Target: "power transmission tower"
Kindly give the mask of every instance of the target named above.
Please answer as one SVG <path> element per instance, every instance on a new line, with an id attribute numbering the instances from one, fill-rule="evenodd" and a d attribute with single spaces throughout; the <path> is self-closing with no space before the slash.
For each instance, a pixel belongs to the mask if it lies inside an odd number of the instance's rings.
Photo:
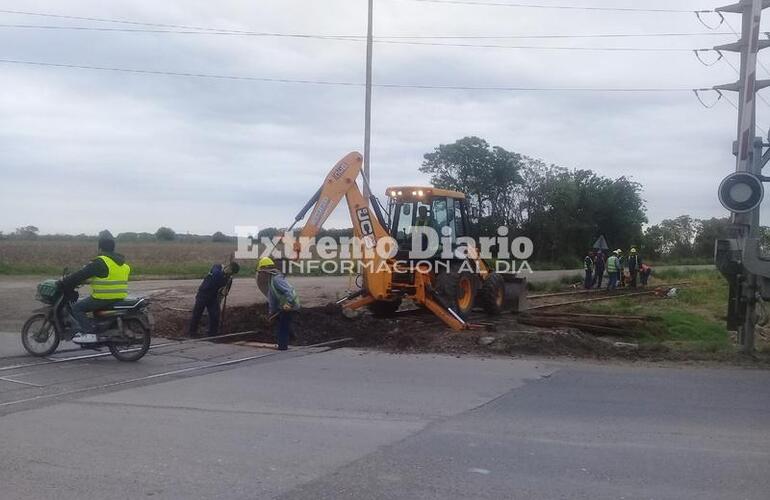
<path id="1" fill-rule="evenodd" d="M 740 41 L 714 48 L 718 50 L 741 53 L 740 78 L 736 83 L 714 86 L 714 90 L 738 92 L 739 98 L 738 136 L 733 150 L 736 157 L 736 172 L 728 176 L 720 185 L 719 196 L 723 205 L 732 212 L 729 238 L 716 242 L 715 258 L 717 267 L 728 280 L 731 288 L 728 309 L 728 327 L 737 329 L 742 352 L 753 353 L 755 343 L 754 335 L 757 318 L 757 303 L 770 298 L 770 261 L 762 258 L 759 248 L 760 220 L 760 207 L 764 192 L 763 182 L 770 180 L 762 175 L 762 169 L 770 157 L 770 152 L 763 155 L 763 149 L 766 145 L 761 137 L 756 137 L 756 93 L 763 88 L 770 86 L 770 80 L 757 80 L 757 60 L 759 51 L 770 46 L 770 40 L 759 40 L 762 10 L 770 6 L 770 0 L 742 0 L 738 3 L 716 9 L 720 13 L 742 14 L 742 32 Z"/>

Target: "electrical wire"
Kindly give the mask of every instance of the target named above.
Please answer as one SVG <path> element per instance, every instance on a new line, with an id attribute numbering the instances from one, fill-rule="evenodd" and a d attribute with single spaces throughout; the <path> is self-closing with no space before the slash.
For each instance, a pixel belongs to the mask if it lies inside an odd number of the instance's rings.
<path id="1" fill-rule="evenodd" d="M 722 98 L 729 104 L 737 111 L 739 111 L 739 106 L 728 97 L 726 95 L 722 94 Z M 759 125 L 760 124 L 755 124 L 756 128 L 762 133 L 764 137 L 768 137 L 768 132 L 767 128 L 764 127 Z"/>
<path id="2" fill-rule="evenodd" d="M 87 70 L 182 77 L 228 80 L 253 81 L 271 83 L 302 84 L 329 86 L 364 87 L 366 83 L 356 82 L 259 77 L 252 76 L 154 70 L 60 63 L 6 59 L 0 59 L 0 63 L 5 64 Z M 613 93 L 664 93 L 701 91 L 710 90 L 706 88 L 694 89 L 690 87 L 657 87 L 635 88 L 589 87 L 556 87 L 476 86 L 381 83 L 374 83 L 373 87 L 384 88 L 416 89 L 485 91 L 532 92 L 580 92 Z"/>
<path id="3" fill-rule="evenodd" d="M 695 49 L 687 48 L 673 48 L 669 47 L 661 48 L 637 47 L 583 47 L 561 46 L 539 46 L 523 45 L 515 46 L 511 45 L 489 44 L 446 43 L 438 42 L 430 42 L 387 40 L 376 40 L 375 42 L 381 44 L 390 44 L 420 46 L 437 46 L 463 48 L 483 48 L 506 49 L 529 50 L 537 50 L 578 51 L 598 51 L 621 52 L 691 52 Z"/>
<path id="4" fill-rule="evenodd" d="M 760 60 L 758 54 L 757 57 L 757 62 L 760 67 L 764 70 L 767 75 L 770 75 L 770 69 Z M 725 19 L 724 22 L 733 33 L 740 38 L 743 37 L 738 33 L 727 19 Z"/>
<path id="5" fill-rule="evenodd" d="M 740 70 L 731 62 L 726 57 L 722 57 L 721 60 L 722 60 L 730 67 L 740 76 Z M 770 108 L 770 101 L 769 101 L 759 92 L 755 93 L 759 99 L 760 100 L 766 105 Z"/>
<path id="6" fill-rule="evenodd" d="M 250 31 L 236 31 L 223 28 L 167 29 L 127 28 L 118 28 L 91 26 L 45 25 L 16 24 L 0 24 L 0 29 L 32 29 L 47 30 L 143 33 L 213 35 L 272 37 L 288 37 L 322 39 L 365 41 L 366 35 L 336 35 L 293 33 L 285 33 Z M 440 39 L 456 39 L 463 40 L 467 39 L 486 40 L 515 39 L 585 39 L 608 38 L 658 38 L 679 37 L 728 36 L 734 34 L 730 32 L 701 32 L 699 33 L 609 33 L 587 34 L 542 34 L 520 35 L 380 35 L 375 37 L 375 41 L 387 40 Z"/>
<path id="7" fill-rule="evenodd" d="M 530 4 L 526 3 L 514 3 L 490 1 L 473 0 L 410 0 L 414 2 L 457 5 L 484 6 L 537 9 L 570 10 L 594 11 L 617 12 L 658 13 L 709 13 L 713 10 L 697 10 L 675 9 L 653 8 L 615 7 L 585 6 L 555 5 Z"/>
<path id="8" fill-rule="evenodd" d="M 118 28 L 87 26 L 30 25 L 20 24 L 0 24 L 0 28 L 7 29 L 31 29 L 48 30 L 114 32 L 135 33 L 156 33 L 208 35 L 250 36 L 261 37 L 277 37 L 323 39 L 354 41 L 365 41 L 367 37 L 358 35 L 331 35 L 288 33 L 246 31 L 216 30 L 212 28 L 175 29 L 167 28 L 164 29 L 160 28 L 151 29 L 145 28 Z"/>

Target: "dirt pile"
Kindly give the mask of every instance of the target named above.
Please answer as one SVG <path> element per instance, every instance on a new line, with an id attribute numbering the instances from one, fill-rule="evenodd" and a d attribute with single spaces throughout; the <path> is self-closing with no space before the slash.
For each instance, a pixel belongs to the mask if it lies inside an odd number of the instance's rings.
<path id="1" fill-rule="evenodd" d="M 519 325 L 514 315 L 503 315 L 495 322 L 494 333 L 483 329 L 458 332 L 447 329 L 435 318 L 429 314 L 407 313 L 392 319 L 379 319 L 366 313 L 352 320 L 343 316 L 339 308 L 331 305 L 326 307 L 304 308 L 294 317 L 292 345 L 310 345 L 346 337 L 352 338 L 351 346 L 383 349 L 396 352 L 430 352 L 460 354 L 487 354 L 567 356 L 603 359 L 613 357 L 633 358 L 644 357 L 650 354 L 633 349 L 621 348 L 575 329 L 537 329 Z M 256 332 L 241 340 L 275 342 L 271 326 L 268 322 L 266 306 L 262 304 L 245 307 L 232 307 L 227 310 L 222 333 Z M 190 313 L 162 307 L 156 312 L 156 335 L 171 338 L 186 336 Z M 205 314 L 199 332 L 206 332 Z"/>

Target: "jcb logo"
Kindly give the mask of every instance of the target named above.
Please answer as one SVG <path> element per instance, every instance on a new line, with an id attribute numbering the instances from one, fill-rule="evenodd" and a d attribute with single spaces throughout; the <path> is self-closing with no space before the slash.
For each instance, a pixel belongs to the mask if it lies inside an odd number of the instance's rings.
<path id="1" fill-rule="evenodd" d="M 372 235 L 374 231 L 370 215 L 368 208 L 361 208 L 356 211 L 357 216 L 362 234 L 364 237 L 367 236 Z"/>
<path id="2" fill-rule="evenodd" d="M 344 176 L 348 168 L 347 164 L 343 162 L 339 162 L 334 168 L 331 173 L 332 180 L 338 180 Z"/>

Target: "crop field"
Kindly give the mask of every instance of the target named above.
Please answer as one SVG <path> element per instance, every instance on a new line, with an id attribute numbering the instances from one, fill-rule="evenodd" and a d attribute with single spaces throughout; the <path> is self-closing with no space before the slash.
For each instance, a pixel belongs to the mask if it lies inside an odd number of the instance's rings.
<path id="1" fill-rule="evenodd" d="M 132 267 L 134 276 L 198 277 L 206 273 L 213 263 L 227 261 L 234 250 L 234 244 L 228 243 L 198 242 L 118 242 L 117 252 L 125 255 Z M 96 241 L 67 241 L 45 240 L 26 241 L 14 240 L 0 240 L 0 274 L 9 275 L 42 275 L 55 276 L 61 274 L 63 269 L 76 270 L 93 258 L 96 254 Z"/>

